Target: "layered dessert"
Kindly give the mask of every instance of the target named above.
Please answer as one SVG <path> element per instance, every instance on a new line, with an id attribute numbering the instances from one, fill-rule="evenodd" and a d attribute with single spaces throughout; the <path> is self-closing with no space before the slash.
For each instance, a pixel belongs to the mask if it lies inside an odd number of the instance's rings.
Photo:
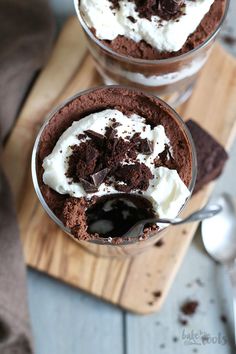
<path id="1" fill-rule="evenodd" d="M 163 97 L 168 100 L 168 94 L 183 95 L 192 88 L 198 73 L 208 58 L 211 46 L 225 14 L 228 0 L 100 0 L 74 0 L 77 13 L 89 40 L 88 44 L 95 61 L 96 65 L 106 84 L 123 84 L 137 87 Z M 174 104 L 170 99 L 168 102 Z"/>
<path id="2" fill-rule="evenodd" d="M 208 39 L 218 26 L 224 14 L 226 0 L 121 0 L 80 0 L 79 4 L 82 15 L 90 29 L 93 31 L 97 38 L 112 49 L 113 51 L 123 55 L 136 58 L 149 60 L 164 59 L 181 55 L 192 50 L 200 45 Z"/>
<path id="3" fill-rule="evenodd" d="M 176 217 L 190 195 L 189 187 L 192 180 L 192 173 L 193 167 L 191 146 L 183 126 L 172 109 L 158 99 L 130 89 L 114 87 L 93 90 L 80 95 L 69 102 L 53 115 L 42 131 L 39 142 L 37 154 L 37 169 L 38 183 L 43 197 L 48 206 L 74 237 L 81 240 L 107 239 L 112 243 L 122 243 L 127 232 L 137 221 L 147 219 L 156 215 L 162 218 L 172 218 Z M 158 231 L 158 225 L 146 225 L 140 239 L 145 239 Z"/>

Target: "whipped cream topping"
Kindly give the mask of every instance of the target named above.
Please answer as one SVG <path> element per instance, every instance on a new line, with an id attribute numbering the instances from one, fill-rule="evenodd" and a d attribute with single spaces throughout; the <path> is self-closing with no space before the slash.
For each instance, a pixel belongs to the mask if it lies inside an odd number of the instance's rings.
<path id="1" fill-rule="evenodd" d="M 165 167 L 155 167 L 154 162 L 155 158 L 165 149 L 165 144 L 169 146 L 171 152 L 171 147 L 163 126 L 159 125 L 153 128 L 149 125 L 145 123 L 145 119 L 135 114 L 129 117 L 117 110 L 112 109 L 108 109 L 103 111 L 91 114 L 80 120 L 73 123 L 61 136 L 57 142 L 51 154 L 46 157 L 43 162 L 44 173 L 43 178 L 44 183 L 60 194 L 69 194 L 70 196 L 78 198 L 85 197 L 89 199 L 95 196 L 99 196 L 106 195 L 110 193 L 121 193 L 116 190 L 114 186 L 103 183 L 99 186 L 98 191 L 94 193 L 86 193 L 80 183 L 75 183 L 65 175 L 68 168 L 68 158 L 72 153 L 71 146 L 80 144 L 78 137 L 79 134 L 83 134 L 86 130 L 91 130 L 97 133 L 104 134 L 106 127 L 111 127 L 113 118 L 122 125 L 116 127 L 117 132 L 117 136 L 127 140 L 127 135 L 132 136 L 134 132 L 139 133 L 142 139 L 146 138 L 153 142 L 153 151 L 150 155 L 146 155 L 139 153 L 137 157 L 137 162 L 144 163 L 150 170 L 154 177 L 150 182 L 147 191 L 142 191 L 142 195 L 152 201 L 153 207 L 160 217 L 167 217 L 171 218 L 176 216 L 188 197 L 190 193 L 188 189 L 179 176 L 176 170 L 171 170 Z M 131 192 L 137 194 L 139 190 L 135 190 Z"/>
<path id="2" fill-rule="evenodd" d="M 179 67 L 178 71 L 167 73 L 160 75 L 156 75 L 146 76 L 140 73 L 123 70 L 120 68 L 112 68 L 112 73 L 115 73 L 133 82 L 151 87 L 159 86 L 168 85 L 175 83 L 186 78 L 194 75 L 202 68 L 208 57 L 207 55 L 199 60 L 199 59 L 192 62 L 181 69 Z M 119 83 L 110 81 L 109 85 L 114 85 Z M 108 81 L 109 82 L 107 77 L 106 85 Z"/>
<path id="3" fill-rule="evenodd" d="M 137 42 L 143 40 L 159 51 L 175 52 L 181 49 L 189 36 L 194 32 L 202 20 L 206 13 L 208 13 L 214 0 L 186 0 L 182 15 L 177 19 L 172 19 L 167 21 L 162 19 L 158 16 L 152 16 L 150 20 L 144 18 L 140 18 L 134 3 L 127 0 L 119 0 L 120 9 L 112 9 L 110 0 L 80 0 L 80 10 L 85 21 L 89 28 L 95 28 L 97 38 L 101 40 L 114 40 L 119 34 Z M 77 12 L 79 11 L 78 6 L 78 0 L 74 0 Z M 133 17 L 134 21 L 129 20 L 129 16 Z"/>

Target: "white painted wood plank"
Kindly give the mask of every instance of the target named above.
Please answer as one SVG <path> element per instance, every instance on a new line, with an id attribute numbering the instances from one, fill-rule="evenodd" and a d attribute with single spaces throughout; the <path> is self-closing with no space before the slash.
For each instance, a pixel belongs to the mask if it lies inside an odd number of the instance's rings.
<path id="1" fill-rule="evenodd" d="M 151 354 L 162 353 L 189 354 L 195 352 L 199 354 L 231 354 L 235 353 L 235 348 L 233 348 L 233 327 L 231 290 L 228 278 L 224 268 L 215 264 L 204 251 L 200 236 L 199 232 L 190 248 L 184 262 L 168 296 L 167 300 L 160 312 L 151 316 L 143 317 L 138 317 L 128 313 L 126 317 L 127 339 L 127 354 Z M 236 169 L 236 141 L 230 153 L 230 159 L 227 165 L 224 173 L 218 181 L 215 189 L 214 194 L 219 194 L 223 192 L 227 192 L 236 197 L 235 175 Z M 189 324 L 183 327 L 178 320 L 180 313 L 180 306 L 187 299 L 197 300 L 200 304 L 196 314 L 189 318 Z M 222 342 L 223 335 L 228 342 L 226 345 L 218 344 L 187 344 L 185 336 L 188 334 L 202 335 L 200 331 L 208 333 L 212 341 L 221 336 Z M 223 314 L 228 317 L 228 323 L 224 324 L 219 317 Z M 198 285 L 195 279 L 201 279 L 203 286 Z M 172 341 L 174 337 L 178 338 L 177 342 Z"/>
<path id="2" fill-rule="evenodd" d="M 127 354 L 150 354 L 163 353 L 187 354 L 194 353 L 196 349 L 199 354 L 233 354 L 233 326 L 232 319 L 226 326 L 220 319 L 221 314 L 226 314 L 230 319 L 232 311 L 229 294 L 229 285 L 227 279 L 223 275 L 221 267 L 215 265 L 199 247 L 199 243 L 195 241 L 191 247 L 169 295 L 165 304 L 159 313 L 145 317 L 138 317 L 131 314 L 127 315 L 127 331 L 128 335 L 127 344 Z M 199 301 L 199 308 L 194 316 L 187 318 L 189 324 L 185 327 L 179 323 L 180 309 L 181 304 L 187 299 L 191 299 Z M 204 333 L 210 334 L 210 341 L 218 341 L 218 336 L 221 336 L 221 344 L 203 344 L 201 338 L 194 341 L 193 335 L 202 337 Z M 195 281 L 200 277 L 205 287 L 200 287 Z M 224 336 L 229 344 L 223 345 L 223 337 Z M 193 339 L 188 340 L 186 336 L 191 336 Z M 191 283 L 191 289 L 187 286 Z M 177 343 L 173 340 L 177 337 Z"/>
<path id="3" fill-rule="evenodd" d="M 36 354 L 123 354 L 123 314 L 121 310 L 98 300 L 92 297 L 33 270 L 28 270 L 28 282 L 30 311 L 36 350 Z"/>

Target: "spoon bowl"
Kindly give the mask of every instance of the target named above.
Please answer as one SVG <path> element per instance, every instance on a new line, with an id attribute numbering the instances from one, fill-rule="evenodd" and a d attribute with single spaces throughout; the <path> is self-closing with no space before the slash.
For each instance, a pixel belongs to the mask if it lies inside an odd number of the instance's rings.
<path id="1" fill-rule="evenodd" d="M 209 219 L 203 221 L 201 227 L 202 239 L 205 247 L 210 256 L 217 261 L 222 263 L 226 263 L 231 261 L 236 258 L 236 201 L 233 201 L 231 197 L 226 194 L 224 194 L 218 198 L 213 201 L 222 207 L 222 212 Z"/>

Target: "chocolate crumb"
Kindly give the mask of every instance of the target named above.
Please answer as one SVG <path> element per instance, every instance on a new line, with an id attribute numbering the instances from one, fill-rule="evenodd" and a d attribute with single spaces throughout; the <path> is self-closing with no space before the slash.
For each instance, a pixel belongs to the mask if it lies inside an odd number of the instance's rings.
<path id="1" fill-rule="evenodd" d="M 230 35 L 225 35 L 221 36 L 221 38 L 225 44 L 229 45 L 230 46 L 234 46 L 236 43 L 236 38 Z"/>
<path id="2" fill-rule="evenodd" d="M 194 314 L 195 314 L 196 310 L 199 305 L 198 301 L 193 300 L 191 301 L 187 301 L 182 305 L 180 309 L 182 313 L 188 316 L 190 316 Z"/>
<path id="3" fill-rule="evenodd" d="M 224 323 L 227 323 L 228 321 L 227 317 L 225 317 L 227 316 L 223 314 L 220 316 L 220 320 Z"/>
<path id="4" fill-rule="evenodd" d="M 149 186 L 149 180 L 154 178 L 150 170 L 144 163 L 140 163 L 136 162 L 136 163 L 129 165 L 121 165 L 115 170 L 114 175 L 116 181 L 120 181 L 125 183 L 120 185 L 118 184 L 116 185 L 116 189 L 122 192 L 128 193 L 132 190 L 138 189 L 141 190 L 146 190 Z"/>
<path id="5" fill-rule="evenodd" d="M 163 240 L 161 239 L 155 243 L 154 246 L 157 247 L 161 247 L 165 244 Z"/>
<path id="6" fill-rule="evenodd" d="M 200 286 L 200 287 L 204 287 L 205 284 L 204 284 L 200 278 L 197 278 L 196 280 L 196 284 Z"/>
<path id="7" fill-rule="evenodd" d="M 153 291 L 153 295 L 156 299 L 157 298 L 161 297 L 162 293 L 161 291 L 155 291 L 154 293 Z"/>
<path id="8" fill-rule="evenodd" d="M 173 342 L 178 342 L 178 337 L 175 336 L 172 338 Z"/>
<path id="9" fill-rule="evenodd" d="M 80 140 L 82 140 L 86 138 L 86 134 L 80 133 L 82 134 L 80 134 L 76 137 Z"/>
<path id="10" fill-rule="evenodd" d="M 182 326 L 184 326 L 188 325 L 188 321 L 185 319 L 181 318 L 180 317 L 179 322 Z"/>

